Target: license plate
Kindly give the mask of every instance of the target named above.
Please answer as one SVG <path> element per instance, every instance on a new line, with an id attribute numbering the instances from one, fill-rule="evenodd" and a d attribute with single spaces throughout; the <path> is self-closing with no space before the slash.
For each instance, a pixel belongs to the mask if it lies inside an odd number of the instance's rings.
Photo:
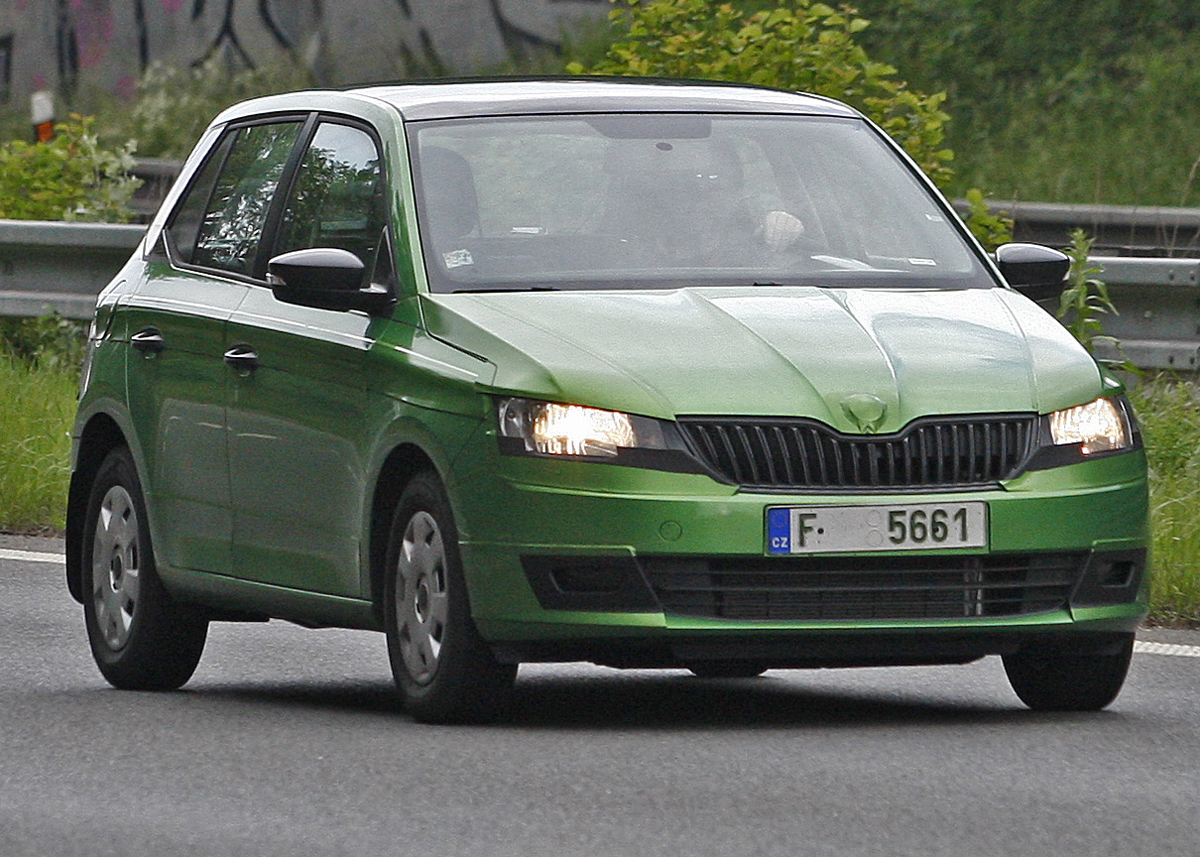
<path id="1" fill-rule="evenodd" d="M 767 509 L 767 550 L 769 554 L 807 554 L 912 550 L 935 550 L 957 548 L 984 548 L 988 546 L 988 512 L 986 502 L 962 502 L 891 505 L 857 505 L 774 507 Z"/>

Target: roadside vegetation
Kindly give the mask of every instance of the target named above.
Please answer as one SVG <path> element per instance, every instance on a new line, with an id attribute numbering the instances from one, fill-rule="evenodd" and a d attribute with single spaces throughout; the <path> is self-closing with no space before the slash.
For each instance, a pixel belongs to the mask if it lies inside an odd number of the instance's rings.
<path id="1" fill-rule="evenodd" d="M 889 130 L 949 194 L 968 200 L 972 230 L 989 246 L 1004 240 L 1010 224 L 988 212 L 984 196 L 1028 201 L 1162 205 L 1200 205 L 1200 99 L 1200 56 L 1191 46 L 1200 30 L 1200 10 L 1181 0 L 1034 0 L 1008 5 L 975 0 L 856 0 L 857 9 L 804 0 L 625 0 L 613 7 L 610 23 L 569 41 L 562 55 L 528 58 L 502 70 L 509 73 L 597 73 L 710 78 L 803 89 L 850 101 Z M 128 220 L 126 205 L 137 184 L 128 174 L 134 156 L 182 158 L 214 115 L 236 100 L 315 84 L 307 71 L 287 64 L 234 74 L 212 64 L 188 69 L 151 68 L 133 103 L 93 100 L 97 119 L 70 113 L 50 145 L 33 146 L 25 119 L 11 108 L 0 111 L 0 218 Z M 54 318 L 0 322 L 0 532 L 54 532 L 63 526 L 72 417 L 83 341 L 78 325 Z M 1200 625 L 1200 388 L 1196 376 L 1137 376 L 1132 396 L 1143 427 L 1150 462 L 1154 536 L 1153 620 Z M 1104 341 L 1103 318 L 1113 310 L 1097 271 L 1087 266 L 1087 237 L 1079 234 L 1068 249 L 1075 263 L 1058 315 L 1086 346 Z"/>
<path id="2" fill-rule="evenodd" d="M 95 118 L 72 114 L 67 120 L 56 125 L 54 138 L 46 144 L 17 139 L 0 144 L 0 218 L 47 220 L 72 220 L 119 222 L 130 220 L 128 203 L 141 181 L 128 174 L 133 165 L 134 141 L 129 140 L 114 147 L 102 144 L 95 129 Z"/>
<path id="3" fill-rule="evenodd" d="M 6 404 L 0 410 L 0 531 L 7 532 L 45 534 L 61 531 L 64 525 L 69 468 L 70 436 L 80 372 L 76 366 L 52 361 L 43 364 L 18 357 L 6 348 L 0 351 L 0 399 Z"/>
<path id="4" fill-rule="evenodd" d="M 861 39 L 875 57 L 899 68 L 915 87 L 947 91 L 948 143 L 958 153 L 956 181 L 949 189 L 956 195 L 971 187 L 983 187 L 992 197 L 1028 201 L 1178 206 L 1200 204 L 1194 173 L 1200 153 L 1200 101 L 1193 96 L 1200 84 L 1200 54 L 1194 49 L 1200 29 L 1200 7 L 1192 0 L 1023 0 L 1019 3 L 996 3 L 989 0 L 853 0 L 863 16 L 874 22 Z"/>
<path id="5" fill-rule="evenodd" d="M 74 416 L 85 337 L 82 325 L 54 315 L 41 318 L 21 319 L 0 319 L 0 400 L 6 404 L 0 410 L 0 532 L 49 533 L 61 531 L 65 522 L 66 495 L 69 476 L 70 432 Z"/>
<path id="6" fill-rule="evenodd" d="M 1200 626 L 1200 389 L 1194 377 L 1163 375 L 1144 379 L 1135 388 L 1131 397 L 1140 422 L 1150 466 L 1151 502 L 1153 539 L 1152 620 L 1160 624 Z"/>

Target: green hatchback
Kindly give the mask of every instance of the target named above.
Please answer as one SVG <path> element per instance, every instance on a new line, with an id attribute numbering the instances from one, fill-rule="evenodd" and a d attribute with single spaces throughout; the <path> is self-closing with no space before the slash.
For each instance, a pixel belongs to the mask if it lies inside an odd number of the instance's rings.
<path id="1" fill-rule="evenodd" d="M 503 710 L 520 663 L 584 660 L 619 667 L 685 668 L 702 677 L 750 677 L 772 668 L 961 663 L 1000 654 L 1016 694 L 1033 709 L 1101 709 L 1120 692 L 1148 596 L 1147 481 L 1142 441 L 1121 385 L 1034 301 L 1060 289 L 1068 260 L 1052 249 L 1012 243 L 985 255 L 938 192 L 895 144 L 855 110 L 822 97 L 722 84 L 578 79 L 414 84 L 288 94 L 249 101 L 221 113 L 204 134 L 134 256 L 98 297 L 75 432 L 67 531 L 69 591 L 83 606 L 92 651 L 105 679 L 120 688 L 178 688 L 194 673 L 211 621 L 268 620 L 384 631 L 396 682 L 412 716 L 427 721 L 478 719 Z"/>

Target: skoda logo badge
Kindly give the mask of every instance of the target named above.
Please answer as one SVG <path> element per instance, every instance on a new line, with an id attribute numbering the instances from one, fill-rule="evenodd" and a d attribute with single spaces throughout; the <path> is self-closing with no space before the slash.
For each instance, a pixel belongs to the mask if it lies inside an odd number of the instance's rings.
<path id="1" fill-rule="evenodd" d="M 847 396 L 841 402 L 841 409 L 861 433 L 871 434 L 875 433 L 883 422 L 887 407 L 886 402 L 871 394 L 860 393 Z"/>

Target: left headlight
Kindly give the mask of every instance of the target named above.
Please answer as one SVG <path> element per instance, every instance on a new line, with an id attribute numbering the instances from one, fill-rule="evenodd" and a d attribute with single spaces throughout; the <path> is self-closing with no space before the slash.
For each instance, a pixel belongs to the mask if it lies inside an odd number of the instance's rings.
<path id="1" fill-rule="evenodd" d="M 1055 446 L 1069 445 L 1077 447 L 1079 454 L 1086 456 L 1098 453 L 1127 449 L 1133 447 L 1133 433 L 1130 416 L 1123 401 L 1109 398 L 1099 398 L 1089 403 L 1049 414 L 1049 425 L 1052 442 Z"/>
<path id="2" fill-rule="evenodd" d="M 1124 396 L 1098 398 L 1086 404 L 1049 413 L 1041 417 L 1035 451 L 1024 465 L 1023 470 L 1040 470 L 1080 463 L 1084 461 L 1141 448 L 1141 438 L 1130 405 Z"/>
<path id="3" fill-rule="evenodd" d="M 498 424 L 500 437 L 522 441 L 524 452 L 556 456 L 580 456 L 598 458 L 616 458 L 622 449 L 668 449 L 662 423 L 650 418 L 574 404 L 549 402 L 522 398 L 503 398 L 498 401 Z"/>

